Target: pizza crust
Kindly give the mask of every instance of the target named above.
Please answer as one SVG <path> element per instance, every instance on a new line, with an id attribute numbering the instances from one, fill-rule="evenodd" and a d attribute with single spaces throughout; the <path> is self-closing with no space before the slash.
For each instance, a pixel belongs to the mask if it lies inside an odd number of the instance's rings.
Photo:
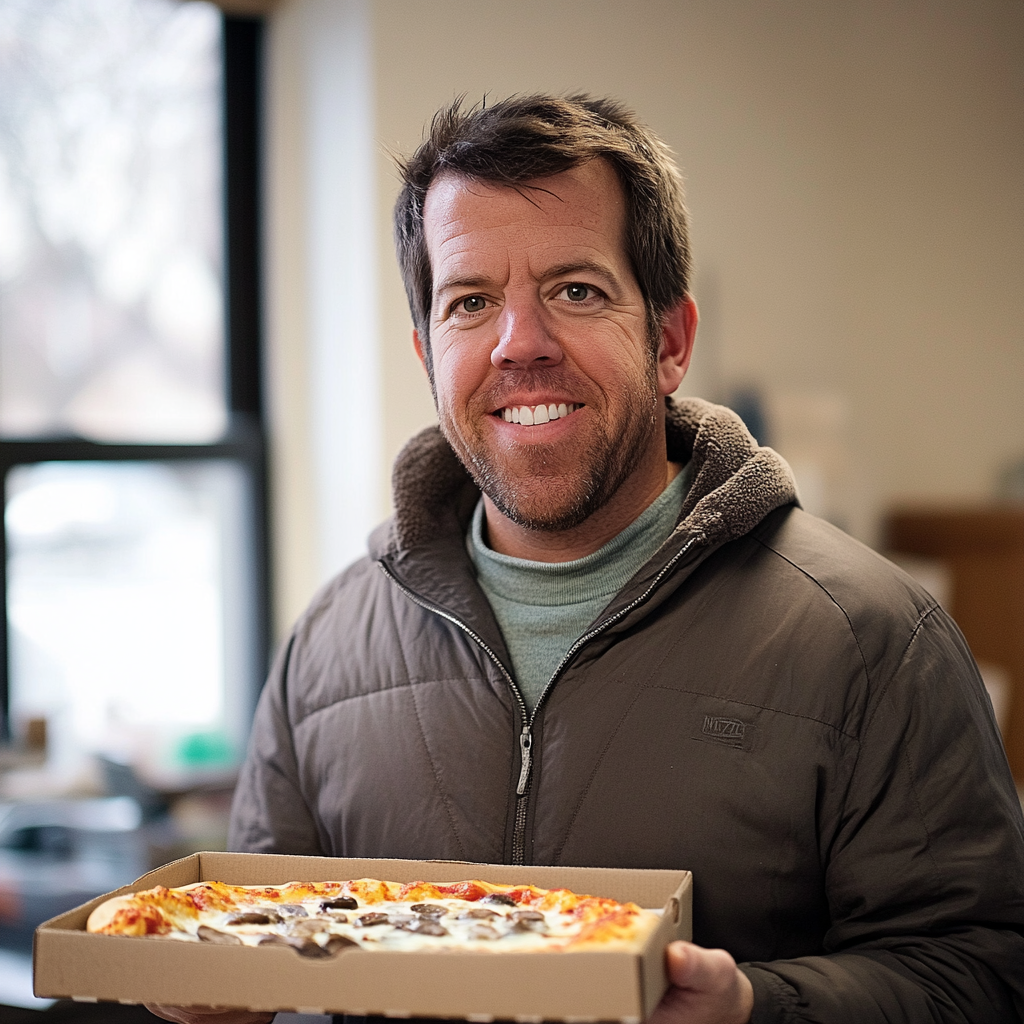
<path id="1" fill-rule="evenodd" d="M 119 910 L 127 909 L 133 905 L 134 893 L 111 898 L 102 903 L 91 912 L 87 921 L 86 930 L 90 932 L 104 932 L 109 928 Z"/>

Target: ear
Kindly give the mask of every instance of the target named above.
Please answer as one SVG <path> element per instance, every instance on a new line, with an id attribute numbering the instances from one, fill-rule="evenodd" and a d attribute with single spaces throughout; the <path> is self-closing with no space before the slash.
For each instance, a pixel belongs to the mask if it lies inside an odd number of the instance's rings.
<path id="1" fill-rule="evenodd" d="M 660 394 L 664 396 L 671 395 L 681 384 L 689 365 L 699 318 L 696 303 L 688 293 L 684 298 L 665 314 L 662 321 L 661 338 L 658 354 L 658 381 Z"/>
<path id="2" fill-rule="evenodd" d="M 434 369 L 430 357 L 430 352 L 420 336 L 420 332 L 414 329 L 413 332 L 413 346 L 420 361 L 420 365 L 426 374 L 427 378 L 430 382 L 430 390 L 433 391 L 434 387 Z"/>
<path id="3" fill-rule="evenodd" d="M 412 333 L 413 346 L 417 356 L 427 376 L 433 398 L 436 406 L 437 400 L 437 395 L 433 371 L 433 367 L 429 349 L 425 344 L 418 331 L 415 328 Z"/>

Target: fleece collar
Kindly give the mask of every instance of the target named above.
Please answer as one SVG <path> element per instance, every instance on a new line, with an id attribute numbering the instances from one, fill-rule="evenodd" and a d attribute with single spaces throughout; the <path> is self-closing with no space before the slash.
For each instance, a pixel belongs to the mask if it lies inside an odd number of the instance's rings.
<path id="1" fill-rule="evenodd" d="M 747 534 L 774 509 L 798 501 L 790 466 L 771 448 L 759 447 L 738 416 L 726 407 L 692 398 L 667 403 L 666 432 L 668 459 L 681 464 L 692 462 L 692 482 L 674 534 L 696 539 L 699 545 L 716 546 Z M 480 492 L 436 426 L 425 429 L 409 441 L 396 459 L 393 474 L 394 515 L 385 532 L 374 537 L 374 557 L 400 554 L 454 532 L 464 534 Z"/>

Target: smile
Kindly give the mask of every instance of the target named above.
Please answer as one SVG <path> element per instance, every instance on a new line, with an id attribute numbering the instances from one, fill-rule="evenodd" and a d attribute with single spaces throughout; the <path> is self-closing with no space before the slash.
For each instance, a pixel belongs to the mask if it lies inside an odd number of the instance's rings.
<path id="1" fill-rule="evenodd" d="M 570 403 L 553 404 L 546 405 L 505 407 L 496 411 L 495 415 L 501 417 L 507 422 L 530 426 L 539 425 L 558 419 L 563 418 L 583 407 L 582 404 Z"/>

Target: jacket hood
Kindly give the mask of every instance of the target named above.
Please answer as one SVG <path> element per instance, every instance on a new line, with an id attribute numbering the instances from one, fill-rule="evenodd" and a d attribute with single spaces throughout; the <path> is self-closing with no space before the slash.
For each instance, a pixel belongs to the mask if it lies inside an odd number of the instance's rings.
<path id="1" fill-rule="evenodd" d="M 701 546 L 716 546 L 746 534 L 775 509 L 798 501 L 793 476 L 786 461 L 770 448 L 759 446 L 739 417 L 729 409 L 694 397 L 679 401 L 667 400 L 666 433 L 668 458 L 682 465 L 692 461 L 692 480 L 674 535 L 695 538 Z M 441 535 L 464 531 L 481 492 L 435 425 L 414 436 L 400 452 L 393 469 L 394 518 L 374 533 L 370 543 L 372 558 L 397 554 L 434 541 Z"/>
<path id="2" fill-rule="evenodd" d="M 747 534 L 771 512 L 782 506 L 799 502 L 794 478 L 787 462 L 771 448 L 759 446 L 740 418 L 729 408 L 690 397 L 677 403 L 669 399 L 666 430 L 669 459 L 682 464 L 692 461 L 692 482 L 682 508 L 676 531 L 696 538 L 701 545 L 716 546 Z"/>

